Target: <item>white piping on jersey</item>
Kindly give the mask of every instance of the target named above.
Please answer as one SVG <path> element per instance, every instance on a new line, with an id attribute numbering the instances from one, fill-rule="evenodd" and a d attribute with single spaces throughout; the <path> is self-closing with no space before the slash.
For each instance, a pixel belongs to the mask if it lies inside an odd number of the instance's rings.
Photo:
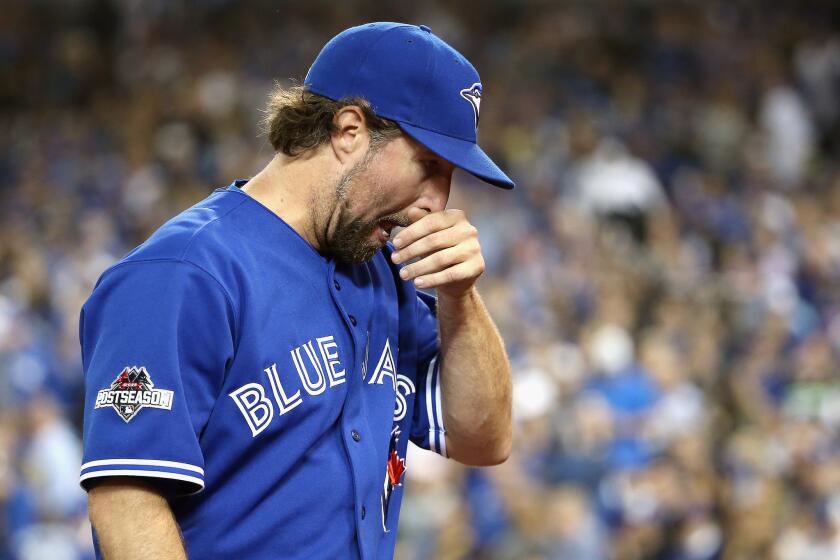
<path id="1" fill-rule="evenodd" d="M 430 361 L 426 379 L 426 397 L 427 415 L 430 424 L 429 435 L 430 448 L 439 454 L 446 456 L 444 435 L 445 431 L 443 425 L 439 378 L 439 368 L 436 368 L 438 358 L 437 356 Z M 433 404 L 433 396 L 437 401 L 437 414 L 435 414 Z M 432 387 L 435 386 L 434 395 Z"/>
<path id="2" fill-rule="evenodd" d="M 438 366 L 434 372 L 435 377 L 437 414 L 437 422 L 439 433 L 439 444 L 440 454 L 445 457 L 449 456 L 446 454 L 445 432 L 442 414 L 442 409 L 441 386 L 439 375 L 440 369 Z"/>
<path id="3" fill-rule="evenodd" d="M 86 463 L 81 466 L 81 471 L 93 467 L 104 466 L 125 465 L 154 466 L 174 468 L 196 472 L 203 476 L 205 471 L 201 468 L 190 464 L 171 461 L 140 459 L 109 459 L 107 460 L 97 460 Z"/>
<path id="4" fill-rule="evenodd" d="M 190 482 L 204 488 L 204 481 L 200 478 L 174 473 L 158 471 L 138 470 L 103 470 L 101 471 L 93 471 L 81 476 L 79 480 L 81 482 L 91 478 L 114 476 L 132 476 L 157 478 L 172 479 Z"/>
<path id="5" fill-rule="evenodd" d="M 439 452 L 435 445 L 435 417 L 433 413 L 432 398 L 432 380 L 435 362 L 437 358 L 435 358 L 430 361 L 426 377 L 426 395 L 427 417 L 430 423 L 429 438 L 430 448 L 434 451 Z"/>

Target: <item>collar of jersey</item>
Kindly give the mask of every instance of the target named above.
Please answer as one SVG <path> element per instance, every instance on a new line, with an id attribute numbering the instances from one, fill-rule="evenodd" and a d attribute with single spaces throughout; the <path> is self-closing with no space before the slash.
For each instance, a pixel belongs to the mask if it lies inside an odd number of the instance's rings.
<path id="1" fill-rule="evenodd" d="M 222 190 L 227 192 L 236 193 L 247 198 L 249 202 L 254 206 L 258 214 L 264 216 L 259 222 L 272 229 L 279 225 L 283 229 L 284 236 L 289 233 L 298 240 L 315 256 L 323 263 L 328 264 L 332 263 L 332 259 L 328 259 L 318 252 L 314 247 L 283 219 L 274 212 L 252 197 L 241 188 L 247 183 L 248 179 L 237 179 Z"/>

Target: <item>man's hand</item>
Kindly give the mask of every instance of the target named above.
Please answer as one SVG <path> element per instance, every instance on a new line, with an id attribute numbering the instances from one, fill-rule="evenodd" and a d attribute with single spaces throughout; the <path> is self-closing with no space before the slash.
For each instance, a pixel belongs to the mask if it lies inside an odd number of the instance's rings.
<path id="1" fill-rule="evenodd" d="M 462 210 L 451 209 L 433 213 L 427 213 L 420 209 L 414 208 L 408 211 L 408 216 L 412 223 L 399 233 L 393 241 L 397 251 L 392 254 L 392 260 L 396 265 L 416 258 L 420 259 L 402 268 L 401 277 L 405 280 L 414 280 L 416 286 L 422 288 L 436 288 L 440 294 L 452 297 L 460 297 L 467 294 L 485 269 L 485 264 L 479 243 L 477 230 L 467 219 L 465 214 Z"/>

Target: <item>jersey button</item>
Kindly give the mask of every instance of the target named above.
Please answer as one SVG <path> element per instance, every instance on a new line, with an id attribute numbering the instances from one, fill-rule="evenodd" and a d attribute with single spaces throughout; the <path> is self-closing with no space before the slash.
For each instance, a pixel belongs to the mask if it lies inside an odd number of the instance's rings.
<path id="1" fill-rule="evenodd" d="M 357 324 L 357 319 L 352 315 L 348 315 L 349 320 L 353 326 L 356 326 Z"/>
<path id="2" fill-rule="evenodd" d="M 334 280 L 334 286 L 337 291 L 339 291 L 341 290 L 341 286 L 338 280 Z"/>
<path id="3" fill-rule="evenodd" d="M 362 506 L 360 514 L 361 515 L 361 519 L 364 520 L 366 516 L 366 508 L 363 506 Z"/>
<path id="4" fill-rule="evenodd" d="M 351 436 L 352 438 L 355 442 L 359 442 L 361 439 L 361 434 L 356 430 L 352 430 L 351 432 Z"/>

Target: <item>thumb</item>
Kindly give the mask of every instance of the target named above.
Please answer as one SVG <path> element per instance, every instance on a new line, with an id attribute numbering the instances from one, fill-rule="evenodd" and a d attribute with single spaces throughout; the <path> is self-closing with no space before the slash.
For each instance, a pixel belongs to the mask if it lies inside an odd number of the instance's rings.
<path id="1" fill-rule="evenodd" d="M 412 207 L 405 213 L 412 224 L 418 221 L 430 213 L 429 211 L 418 207 Z"/>

